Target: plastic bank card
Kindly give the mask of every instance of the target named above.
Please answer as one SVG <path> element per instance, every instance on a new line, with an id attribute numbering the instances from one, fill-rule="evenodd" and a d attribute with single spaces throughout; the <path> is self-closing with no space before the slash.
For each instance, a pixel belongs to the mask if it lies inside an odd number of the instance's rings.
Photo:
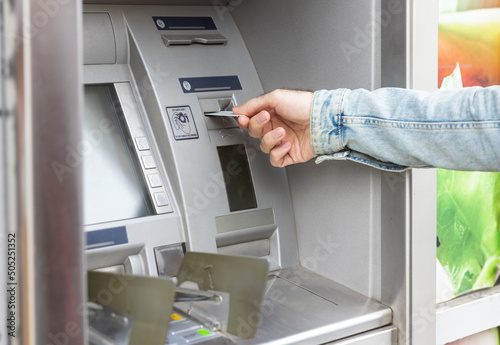
<path id="1" fill-rule="evenodd" d="M 235 114 L 231 111 L 219 111 L 217 112 L 211 112 L 205 113 L 205 116 L 214 116 L 231 117 L 238 117 L 242 115 L 239 115 Z"/>

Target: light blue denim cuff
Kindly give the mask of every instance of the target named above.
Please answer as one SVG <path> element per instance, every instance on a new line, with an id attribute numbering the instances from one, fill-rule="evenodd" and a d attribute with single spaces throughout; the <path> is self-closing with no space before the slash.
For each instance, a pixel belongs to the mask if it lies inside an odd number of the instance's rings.
<path id="1" fill-rule="evenodd" d="M 318 155 L 329 155 L 343 150 L 341 132 L 341 125 L 342 103 L 346 93 L 350 91 L 346 89 L 336 89 L 334 90 L 319 90 L 314 93 L 311 111 L 311 142 L 314 152 Z"/>
<path id="2" fill-rule="evenodd" d="M 311 143 L 314 151 L 318 156 L 315 161 L 318 164 L 327 160 L 347 160 L 357 162 L 368 166 L 387 171 L 404 171 L 410 167 L 399 165 L 384 161 L 378 160 L 360 152 L 353 151 L 344 146 L 348 139 L 343 137 L 346 129 L 343 128 L 345 121 L 343 112 L 346 106 L 347 98 L 352 91 L 348 89 L 338 89 L 334 90 L 325 90 L 315 91 L 311 109 Z"/>

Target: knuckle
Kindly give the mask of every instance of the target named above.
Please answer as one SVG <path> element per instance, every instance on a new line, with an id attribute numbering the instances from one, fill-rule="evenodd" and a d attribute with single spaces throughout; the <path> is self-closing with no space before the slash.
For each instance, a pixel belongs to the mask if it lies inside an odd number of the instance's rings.
<path id="1" fill-rule="evenodd" d="M 283 162 L 283 160 L 282 158 L 276 150 L 274 150 L 270 152 L 270 158 L 271 164 L 275 167 L 281 167 Z"/>
<path id="2" fill-rule="evenodd" d="M 250 126 L 248 129 L 248 133 L 251 137 L 256 138 L 258 137 L 255 132 Z"/>
<path id="3" fill-rule="evenodd" d="M 267 147 L 267 145 L 265 141 L 266 140 L 262 140 L 260 143 L 260 147 L 261 151 L 263 151 L 265 153 L 269 153 L 269 151 Z"/>

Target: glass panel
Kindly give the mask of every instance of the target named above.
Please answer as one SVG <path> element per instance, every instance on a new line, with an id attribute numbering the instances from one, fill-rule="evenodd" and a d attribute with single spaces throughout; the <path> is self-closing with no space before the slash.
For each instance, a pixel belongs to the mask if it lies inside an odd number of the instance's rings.
<path id="1" fill-rule="evenodd" d="M 135 154 L 127 143 L 128 136 L 125 124 L 123 123 L 120 104 L 112 85 L 94 85 L 85 87 L 84 139 L 82 147 L 84 159 L 84 224 L 88 225 L 98 223 L 152 215 L 150 202 L 141 172 L 135 167 L 138 163 Z"/>
<path id="2" fill-rule="evenodd" d="M 451 171 L 438 169 L 437 221 L 438 295 L 440 301 L 469 291 L 492 286 L 498 279 L 498 267 L 500 260 L 500 173 Z M 464 87 L 477 86 L 485 87 L 500 84 L 500 0 L 440 0 L 439 35 L 439 83 L 452 72 L 458 61 Z"/>

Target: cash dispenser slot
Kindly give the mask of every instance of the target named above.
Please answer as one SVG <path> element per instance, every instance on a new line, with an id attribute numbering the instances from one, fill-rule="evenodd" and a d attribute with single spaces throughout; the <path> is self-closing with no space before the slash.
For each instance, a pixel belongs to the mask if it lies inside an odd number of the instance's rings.
<path id="1" fill-rule="evenodd" d="M 272 209 L 264 209 L 262 210 L 257 210 L 217 217 L 215 219 L 217 231 L 216 242 L 218 247 L 222 247 L 252 241 L 270 238 L 274 233 L 277 226 L 275 222 L 274 213 Z"/>
<path id="2" fill-rule="evenodd" d="M 216 239 L 217 249 L 218 253 L 230 255 L 246 255 L 258 257 L 265 257 L 269 259 L 272 269 L 277 269 L 278 265 L 272 263 L 276 260 L 271 260 L 271 256 L 272 238 L 276 231 L 277 227 L 275 220 L 273 209 L 263 209 L 261 210 L 256 210 L 216 217 L 215 220 L 217 232 Z"/>
<path id="3" fill-rule="evenodd" d="M 218 34 L 181 34 L 179 35 L 162 35 L 162 39 L 167 47 L 183 45 L 199 44 L 204 45 L 227 45 L 228 39 L 222 35 Z"/>

